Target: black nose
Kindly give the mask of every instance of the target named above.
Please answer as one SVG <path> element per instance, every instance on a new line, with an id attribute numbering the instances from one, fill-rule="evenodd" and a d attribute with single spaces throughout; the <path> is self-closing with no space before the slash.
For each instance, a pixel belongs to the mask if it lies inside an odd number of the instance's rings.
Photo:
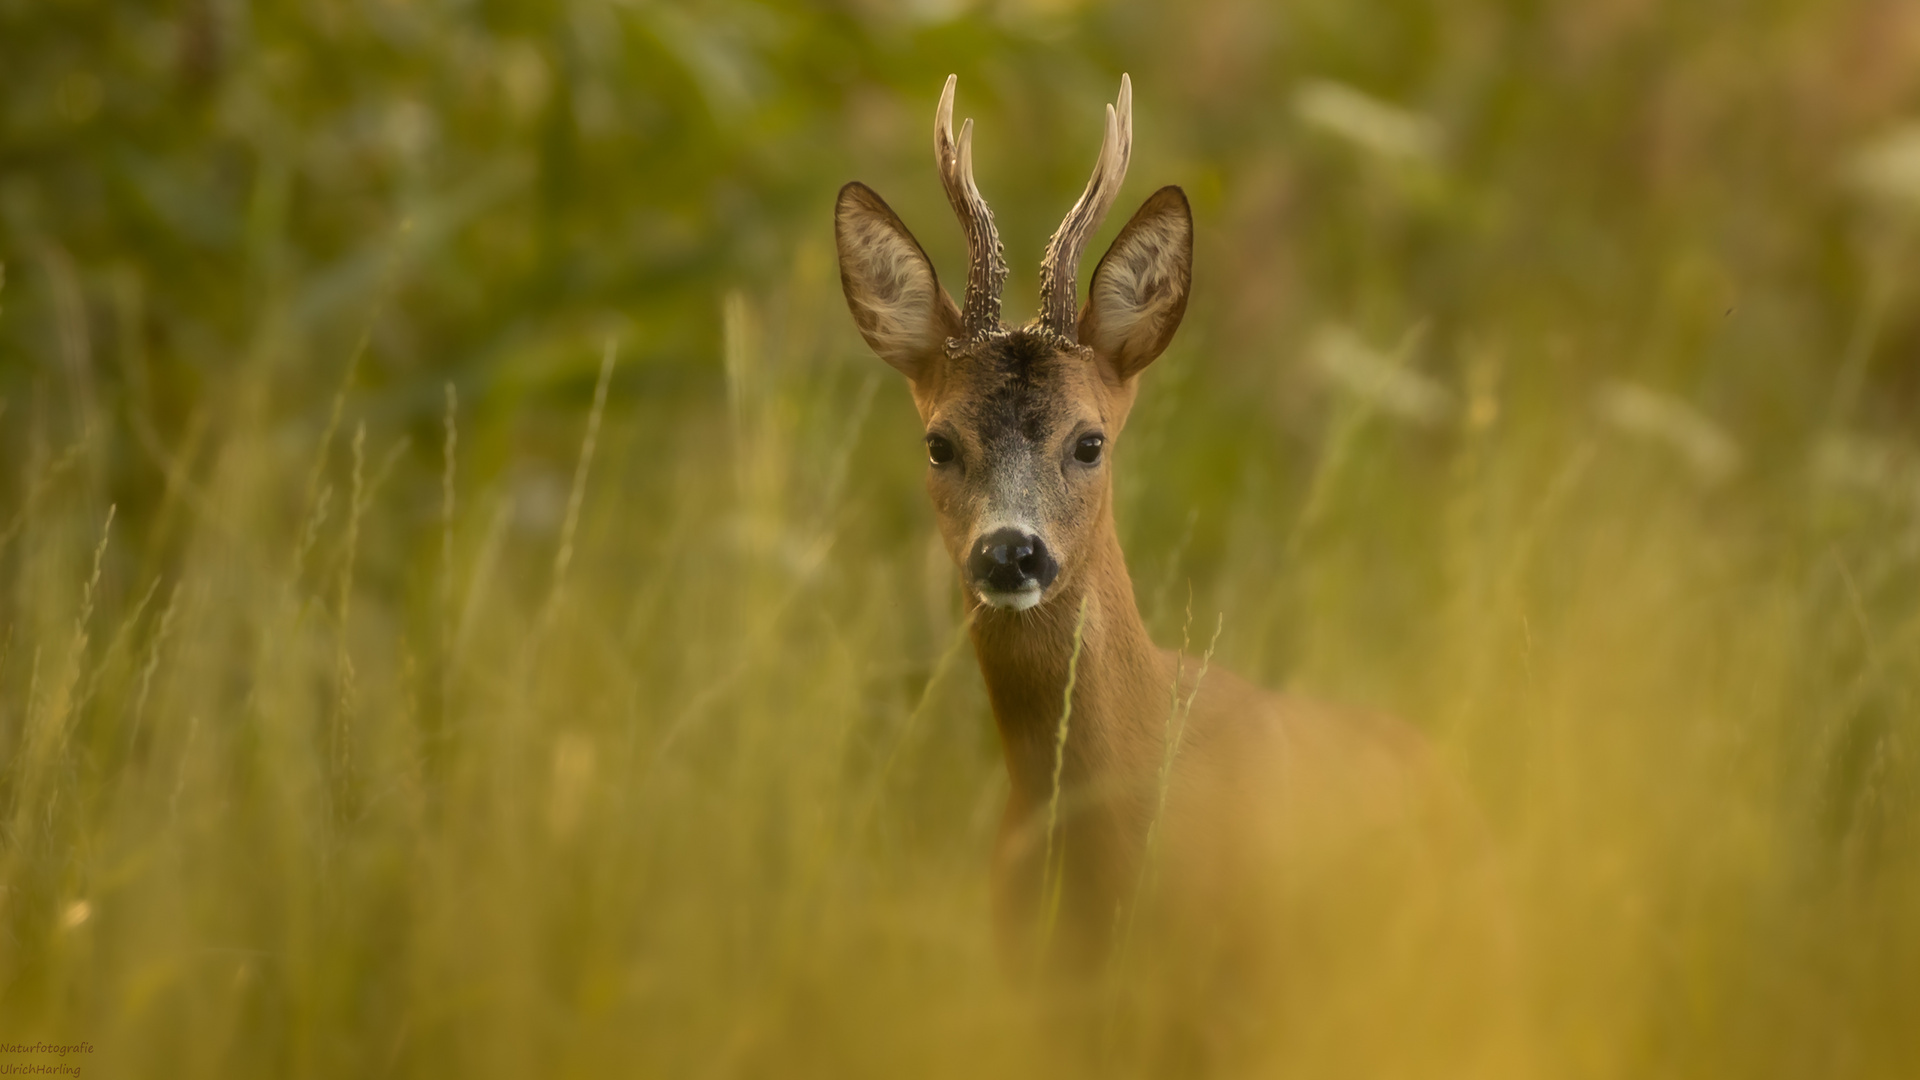
<path id="1" fill-rule="evenodd" d="M 976 585 L 999 592 L 1014 592 L 1035 584 L 1044 590 L 1058 574 L 1059 567 L 1038 536 L 1011 528 L 1002 528 L 976 541 L 972 546 L 967 565 L 969 576 Z"/>

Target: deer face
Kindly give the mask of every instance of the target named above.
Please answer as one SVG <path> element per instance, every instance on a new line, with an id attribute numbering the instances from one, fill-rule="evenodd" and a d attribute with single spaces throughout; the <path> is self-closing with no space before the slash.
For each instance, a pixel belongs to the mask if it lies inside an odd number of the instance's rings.
<path id="1" fill-rule="evenodd" d="M 932 384 L 915 390 L 926 432 L 929 489 L 945 544 L 979 598 L 992 606 L 1024 610 L 1039 603 L 1087 544 L 1108 507 L 1111 488 L 1108 455 L 1131 402 L 1130 388 L 1109 385 L 1086 350 L 1062 345 L 1044 334 L 1018 330 L 949 355 Z"/>
<path id="2" fill-rule="evenodd" d="M 946 546 L 974 595 L 991 607 L 1014 610 L 1031 609 L 1069 585 L 1111 516 L 1110 461 L 1134 397 L 1138 374 L 1166 347 L 1184 312 L 1190 277 L 1192 219 L 1179 188 L 1166 187 L 1151 196 L 1122 231 L 1093 273 L 1087 304 L 1073 314 L 1074 279 L 1081 247 L 1119 186 L 1130 144 L 1130 122 L 1123 127 L 1109 108 L 1107 142 L 1089 189 L 1050 243 L 1043 268 L 1042 315 L 1023 327 L 1007 328 L 998 319 L 999 244 L 970 175 L 970 121 L 954 153 L 949 124 L 951 79 L 935 127 L 942 172 L 973 249 L 965 311 L 949 299 L 918 242 L 879 196 L 857 182 L 842 188 L 836 209 L 836 236 L 846 299 L 863 336 L 877 354 L 908 377 L 924 428 L 929 489 Z M 1130 120 L 1129 88 L 1124 81 L 1118 118 Z"/>

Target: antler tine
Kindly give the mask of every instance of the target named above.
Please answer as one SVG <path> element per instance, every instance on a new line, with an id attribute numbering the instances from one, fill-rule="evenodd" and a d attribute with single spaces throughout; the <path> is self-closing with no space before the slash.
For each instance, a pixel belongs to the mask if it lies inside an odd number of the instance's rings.
<path id="1" fill-rule="evenodd" d="M 1132 139 L 1131 93 L 1130 77 L 1123 73 L 1117 102 L 1106 109 L 1106 129 L 1101 150 L 1087 187 L 1047 243 L 1042 265 L 1041 298 L 1041 322 L 1046 329 L 1069 341 L 1077 341 L 1076 281 L 1079 261 L 1088 240 L 1112 206 L 1122 184 L 1130 159 Z"/>
<path id="2" fill-rule="evenodd" d="M 952 113 L 957 76 L 949 75 L 936 112 L 936 159 L 945 191 L 968 241 L 969 262 L 962 320 L 969 338 L 979 338 L 999 328 L 1001 288 L 1008 272 L 992 214 L 973 179 L 971 141 L 973 123 L 970 118 L 963 123 L 957 147 L 952 133 Z"/>

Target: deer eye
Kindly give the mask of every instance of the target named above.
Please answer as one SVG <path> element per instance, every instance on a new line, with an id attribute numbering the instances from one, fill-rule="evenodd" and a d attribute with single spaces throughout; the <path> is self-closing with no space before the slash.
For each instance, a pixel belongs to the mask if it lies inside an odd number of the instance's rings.
<path id="1" fill-rule="evenodd" d="M 1078 441 L 1073 453 L 1075 460 L 1087 465 L 1096 464 L 1100 459 L 1104 443 L 1104 437 L 1097 433 L 1083 435 Z"/>
<path id="2" fill-rule="evenodd" d="M 929 461 L 935 465 L 943 465 L 952 462 L 955 456 L 954 446 L 949 439 L 937 434 L 930 434 L 925 439 Z"/>

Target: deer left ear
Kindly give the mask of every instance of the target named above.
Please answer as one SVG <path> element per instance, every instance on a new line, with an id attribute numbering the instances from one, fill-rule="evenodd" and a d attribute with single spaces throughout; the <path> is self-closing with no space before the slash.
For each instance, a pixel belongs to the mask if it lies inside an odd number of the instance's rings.
<path id="1" fill-rule="evenodd" d="M 843 186 L 835 210 L 836 239 L 844 294 L 859 330 L 876 355 L 918 383 L 943 353 L 945 340 L 962 335 L 961 313 L 939 284 L 931 262 L 908 229 L 877 194 L 858 182 Z"/>
<path id="2" fill-rule="evenodd" d="M 1118 235 L 1094 271 L 1087 300 L 1078 317 L 1077 336 L 1079 343 L 1089 347 L 1116 378 L 1125 381 L 1140 372 L 1166 348 L 1184 316 L 1191 281 L 1192 225 L 1189 203 L 1179 186 L 1167 186 L 1150 196 Z"/>

